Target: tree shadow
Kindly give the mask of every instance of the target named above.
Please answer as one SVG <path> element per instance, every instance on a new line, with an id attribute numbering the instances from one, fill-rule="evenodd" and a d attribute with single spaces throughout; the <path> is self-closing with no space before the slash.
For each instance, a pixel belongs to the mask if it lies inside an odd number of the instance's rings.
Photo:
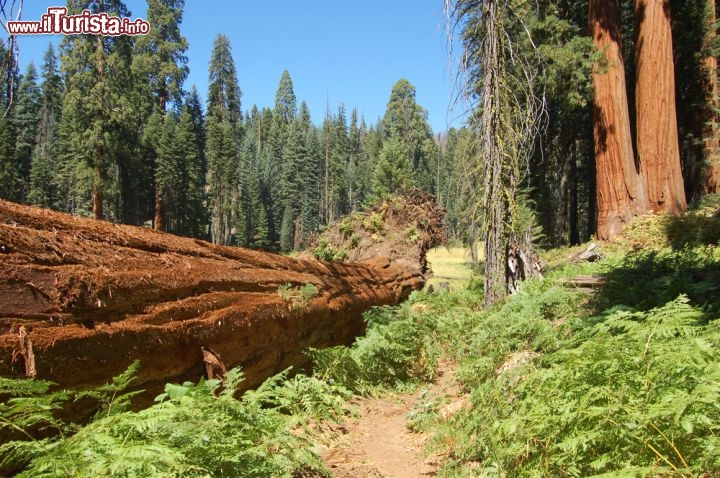
<path id="1" fill-rule="evenodd" d="M 605 283 L 592 301 L 592 308 L 598 314 L 615 307 L 625 307 L 640 311 L 645 311 L 662 306 L 682 295 L 687 296 L 690 304 L 703 310 L 703 321 L 710 321 L 720 317 L 720 253 L 713 254 L 707 247 L 655 250 L 641 250 L 627 255 L 619 265 L 604 275 Z"/>
<path id="2" fill-rule="evenodd" d="M 711 214 L 703 211 L 691 211 L 685 214 L 681 217 L 669 217 L 665 225 L 665 232 L 672 249 L 679 250 L 689 247 L 704 246 L 711 246 L 720 244 L 720 209 Z"/>
<path id="3" fill-rule="evenodd" d="M 644 311 L 661 306 L 682 294 L 687 296 L 691 305 L 704 309 L 706 321 L 720 318 L 720 247 L 720 199 L 720 195 L 707 195 L 682 217 L 664 216 L 662 226 L 669 247 L 658 250 L 637 250 L 624 257 L 620 265 L 606 273 L 604 285 L 593 300 L 593 309 L 598 313 L 618 305 Z"/>

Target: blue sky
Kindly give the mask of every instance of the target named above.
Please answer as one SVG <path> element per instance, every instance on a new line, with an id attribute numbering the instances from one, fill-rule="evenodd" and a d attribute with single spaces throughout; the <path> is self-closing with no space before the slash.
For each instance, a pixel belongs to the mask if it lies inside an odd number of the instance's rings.
<path id="1" fill-rule="evenodd" d="M 230 38 L 242 93 L 243 110 L 249 110 L 253 104 L 272 107 L 281 73 L 285 68 L 290 72 L 298 101 L 307 101 L 315 124 L 322 122 L 328 104 L 334 113 L 340 101 L 345 104 L 348 115 L 355 106 L 369 125 L 383 116 L 393 83 L 405 77 L 417 88 L 417 102 L 428 110 L 430 126 L 437 132 L 462 124 L 462 111 L 451 108 L 453 92 L 453 67 L 449 58 L 444 25 L 443 0 L 264 0 L 260 1 L 186 0 L 182 31 L 189 43 L 188 55 L 190 71 L 185 87 L 196 84 L 202 96 L 206 97 L 208 64 L 213 41 L 217 34 L 224 33 Z M 31 61 L 39 65 L 48 42 L 59 43 L 60 36 L 20 36 L 20 62 L 23 69 Z M 64 2 L 32 0 L 24 2 L 23 20 L 38 20 L 49 6 L 61 6 Z M 126 0 L 133 18 L 146 18 L 146 2 L 142 0 Z"/>

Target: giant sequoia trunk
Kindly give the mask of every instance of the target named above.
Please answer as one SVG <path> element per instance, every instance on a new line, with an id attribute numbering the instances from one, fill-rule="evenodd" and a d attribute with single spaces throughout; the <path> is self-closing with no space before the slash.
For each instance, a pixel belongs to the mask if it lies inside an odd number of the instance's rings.
<path id="1" fill-rule="evenodd" d="M 654 211 L 665 211 L 678 215 L 685 211 L 687 207 L 680 161 L 675 99 L 674 67 L 670 11 L 670 0 L 635 0 L 636 42 L 635 41 L 636 84 L 637 151 L 648 194 L 649 207 Z"/>
<path id="2" fill-rule="evenodd" d="M 703 132 L 704 152 L 704 159 L 706 163 L 703 169 L 702 180 L 702 188 L 706 194 L 720 192 L 720 129 L 717 122 L 718 98 L 718 62 L 716 57 L 708 52 L 704 52 L 703 64 L 705 77 L 704 85 L 705 99 L 703 106 L 703 114 L 704 128 Z M 715 42 L 716 34 L 716 9 L 715 0 L 706 0 L 707 31 L 703 47 L 706 49 Z"/>
<path id="3" fill-rule="evenodd" d="M 227 367 L 241 365 L 246 375 L 245 387 L 255 386 L 263 379 L 292 365 L 299 367 L 309 364 L 304 351 L 308 348 L 350 343 L 364 328 L 362 312 L 372 306 L 397 303 L 424 284 L 423 266 L 425 245 L 435 244 L 442 220 L 435 210 L 415 211 L 415 227 L 422 236 L 417 249 L 406 246 L 408 262 L 402 264 L 374 255 L 362 263 L 329 263 L 312 260 L 300 260 L 244 249 L 218 246 L 198 240 L 182 238 L 144 228 L 112 224 L 0 201 L 0 376 L 33 376 L 54 381 L 65 387 L 80 388 L 103 384 L 138 358 L 142 365 L 134 386 L 147 390 L 149 399 L 168 381 L 197 380 L 203 371 L 203 348 L 217 352 Z M 309 283 L 317 289 L 317 295 L 303 298 L 292 291 Z M 437 227 L 423 228 L 433 216 L 440 218 Z"/>
<path id="4" fill-rule="evenodd" d="M 605 64 L 595 66 L 592 75 L 594 87 L 594 130 L 596 173 L 596 187 L 598 216 L 597 236 L 602 239 L 610 239 L 617 235 L 625 224 L 638 215 L 643 214 L 647 209 L 647 199 L 642 178 L 637 169 L 634 159 L 631 130 L 621 44 L 619 7 L 616 0 L 589 0 L 589 18 L 590 28 L 596 48 L 605 54 Z"/>

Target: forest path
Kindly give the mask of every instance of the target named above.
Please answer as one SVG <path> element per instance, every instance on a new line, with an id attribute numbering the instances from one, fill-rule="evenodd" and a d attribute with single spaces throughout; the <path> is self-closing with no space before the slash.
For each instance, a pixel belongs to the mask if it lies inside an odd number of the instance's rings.
<path id="1" fill-rule="evenodd" d="M 440 414 L 447 417 L 457 412 L 467 403 L 467 397 L 462 396 L 460 387 L 455 376 L 455 364 L 444 362 L 440 364 L 437 380 L 413 393 L 391 395 L 379 398 L 362 398 L 355 403 L 358 410 L 357 417 L 348 419 L 339 429 L 339 435 L 323 455 L 323 459 L 337 478 L 381 477 L 386 478 L 416 478 L 436 476 L 438 468 L 443 456 L 438 454 L 427 455 L 424 448 L 430 434 L 413 432 L 408 428 L 406 415 L 427 400 L 440 400 Z"/>

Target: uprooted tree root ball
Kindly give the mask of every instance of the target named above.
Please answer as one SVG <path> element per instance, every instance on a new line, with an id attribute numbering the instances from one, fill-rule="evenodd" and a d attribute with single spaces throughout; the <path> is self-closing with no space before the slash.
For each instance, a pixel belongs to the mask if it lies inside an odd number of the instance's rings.
<path id="1" fill-rule="evenodd" d="M 428 273 L 426 253 L 432 248 L 445 243 L 447 239 L 444 223 L 445 210 L 437 205 L 433 196 L 417 188 L 412 189 L 384 200 L 368 211 L 354 213 L 340 220 L 314 240 L 308 250 L 320 259 L 347 262 L 357 262 L 372 261 L 379 257 L 386 257 L 405 268 L 424 275 Z"/>

